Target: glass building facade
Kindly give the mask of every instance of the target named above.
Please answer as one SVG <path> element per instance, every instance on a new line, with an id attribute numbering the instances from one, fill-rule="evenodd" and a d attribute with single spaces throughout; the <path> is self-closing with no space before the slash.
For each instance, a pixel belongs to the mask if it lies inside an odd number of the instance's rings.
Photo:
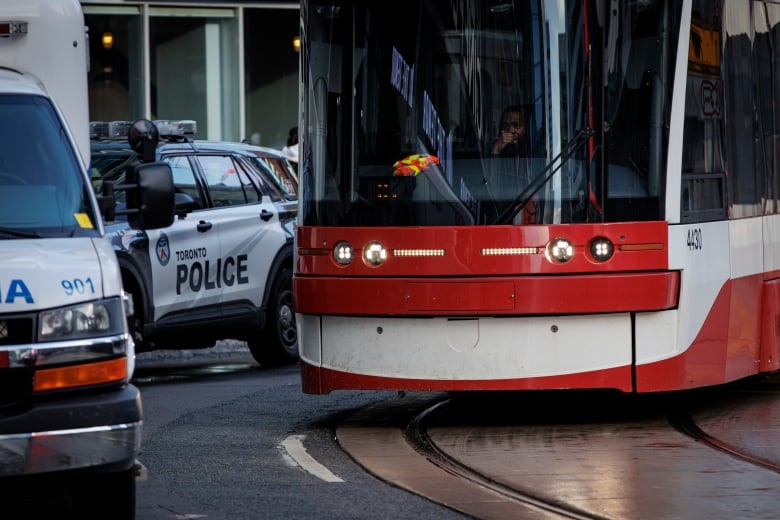
<path id="1" fill-rule="evenodd" d="M 82 0 L 82 4 L 90 42 L 89 100 L 91 121 L 131 120 L 143 117 L 153 119 L 192 119 L 197 121 L 197 139 L 238 141 L 246 139 L 255 144 L 277 148 L 285 146 L 290 128 L 298 125 L 298 70 L 299 4 L 295 2 L 130 2 Z"/>

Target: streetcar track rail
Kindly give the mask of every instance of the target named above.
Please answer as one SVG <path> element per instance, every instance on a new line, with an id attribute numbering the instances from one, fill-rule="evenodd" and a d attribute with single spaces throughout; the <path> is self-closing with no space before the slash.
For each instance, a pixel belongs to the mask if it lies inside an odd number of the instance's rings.
<path id="1" fill-rule="evenodd" d="M 669 421 L 672 427 L 681 433 L 711 448 L 722 452 L 742 461 L 780 474 L 780 463 L 751 453 L 732 444 L 711 436 L 700 428 L 695 422 L 690 412 L 686 412 L 677 411 L 669 414 Z"/>
<path id="2" fill-rule="evenodd" d="M 549 513 L 553 513 L 565 518 L 581 520 L 605 520 L 609 518 L 585 511 L 562 502 L 539 496 L 533 493 L 505 485 L 482 473 L 462 464 L 438 448 L 428 435 L 425 423 L 434 413 L 451 402 L 447 400 L 443 400 L 417 414 L 410 422 L 404 432 L 408 443 L 419 453 L 440 469 L 488 490 L 532 508 Z"/>
<path id="3" fill-rule="evenodd" d="M 382 402 L 359 411 L 337 429 L 337 438 L 344 449 L 367 470 L 388 483 L 475 518 L 565 518 L 588 519 L 678 516 L 693 507 L 704 517 L 743 517 L 749 511 L 758 517 L 774 517 L 777 507 L 775 490 L 780 489 L 780 459 L 776 451 L 777 427 L 780 423 L 780 402 L 773 398 L 780 387 L 763 384 L 725 386 L 717 391 L 695 392 L 650 398 L 620 397 L 564 394 L 524 395 L 521 417 L 512 405 L 515 396 L 493 396 L 487 401 L 468 395 L 419 394 Z M 554 465 L 563 460 L 560 466 L 543 467 L 540 475 L 534 465 Z"/>

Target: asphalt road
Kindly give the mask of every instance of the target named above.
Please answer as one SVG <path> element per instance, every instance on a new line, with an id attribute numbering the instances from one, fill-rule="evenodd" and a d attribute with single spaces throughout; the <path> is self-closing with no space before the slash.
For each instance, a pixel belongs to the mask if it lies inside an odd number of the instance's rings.
<path id="1" fill-rule="evenodd" d="M 392 393 L 338 392 L 325 396 L 311 396 L 301 393 L 297 366 L 270 369 L 256 366 L 240 344 L 221 344 L 219 348 L 201 351 L 145 353 L 138 356 L 135 383 L 141 390 L 144 409 L 144 432 L 140 458 L 148 473 L 137 484 L 137 518 L 142 520 L 199 519 L 327 519 L 466 518 L 460 514 L 388 484 L 370 475 L 341 449 L 335 438 L 336 426 L 355 411 L 396 395 Z M 305 469 L 295 461 L 303 461 Z"/>

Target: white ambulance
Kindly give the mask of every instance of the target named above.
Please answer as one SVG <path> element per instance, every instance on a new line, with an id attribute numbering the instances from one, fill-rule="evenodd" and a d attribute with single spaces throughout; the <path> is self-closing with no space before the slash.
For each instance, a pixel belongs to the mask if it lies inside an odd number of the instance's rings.
<path id="1" fill-rule="evenodd" d="M 105 236 L 100 209 L 114 211 L 112 198 L 100 206 L 86 174 L 90 151 L 88 128 L 87 79 L 88 45 L 83 15 L 78 0 L 0 0 L 0 492 L 3 503 L 28 504 L 52 510 L 32 511 L 26 517 L 75 517 L 134 518 L 135 498 L 134 463 L 140 443 L 141 402 L 138 390 L 129 383 L 134 367 L 134 347 L 127 325 L 132 303 L 124 294 L 116 256 Z M 157 163 L 133 165 L 124 184 L 114 188 L 127 191 L 129 220 L 138 228 L 165 227 L 172 222 L 173 190 L 169 167 Z M 143 133 L 141 141 L 155 137 Z"/>

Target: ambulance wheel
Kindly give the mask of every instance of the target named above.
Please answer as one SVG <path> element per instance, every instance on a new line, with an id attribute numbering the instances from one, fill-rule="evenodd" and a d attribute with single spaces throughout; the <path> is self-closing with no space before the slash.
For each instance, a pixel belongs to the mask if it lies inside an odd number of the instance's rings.
<path id="1" fill-rule="evenodd" d="M 280 365 L 293 363 L 298 360 L 298 340 L 293 303 L 292 282 L 292 269 L 283 267 L 278 274 L 274 282 L 267 309 L 267 320 L 264 328 L 257 336 L 247 342 L 250 351 L 255 360 L 262 365 L 267 366 Z"/>

